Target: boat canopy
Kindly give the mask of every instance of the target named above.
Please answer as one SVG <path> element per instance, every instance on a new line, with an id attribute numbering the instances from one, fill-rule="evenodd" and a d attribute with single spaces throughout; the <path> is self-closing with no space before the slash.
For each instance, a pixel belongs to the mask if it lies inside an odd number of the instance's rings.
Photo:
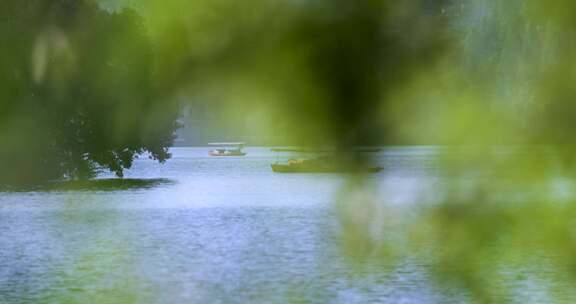
<path id="1" fill-rule="evenodd" d="M 208 143 L 208 145 L 212 146 L 229 147 L 242 147 L 246 144 L 243 142 L 217 142 L 213 143 Z"/>

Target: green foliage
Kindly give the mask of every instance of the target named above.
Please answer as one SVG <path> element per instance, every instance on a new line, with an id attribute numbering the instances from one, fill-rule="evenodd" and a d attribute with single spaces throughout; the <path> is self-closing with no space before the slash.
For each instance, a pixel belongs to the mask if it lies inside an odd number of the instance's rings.
<path id="1" fill-rule="evenodd" d="M 121 176 L 124 168 L 129 168 L 135 155 L 148 152 L 152 158 L 164 161 L 169 157 L 167 147 L 172 143 L 176 112 L 175 105 L 164 101 L 155 85 L 153 66 L 153 50 L 140 17 L 128 9 L 115 13 L 106 12 L 90 1 L 70 1 L 60 0 L 19 2 L 21 1 L 3 1 L 0 16 L 1 45 L 0 56 L 0 137 L 2 144 L 0 154 L 0 182 L 30 182 L 60 177 L 79 178 L 93 177 L 99 168 L 106 168 Z"/>
<path id="2" fill-rule="evenodd" d="M 399 141 L 380 114 L 394 98 L 391 93 L 417 75 L 423 73 L 437 62 L 447 44 L 447 37 L 444 33 L 445 19 L 439 5 L 433 5 L 424 0 L 405 3 L 366 0 L 356 1 L 309 1 L 251 0 L 241 3 L 226 0 L 206 1 L 193 1 L 170 0 L 162 2 L 146 1 L 138 4 L 138 10 L 144 17 L 154 45 L 158 47 L 159 56 L 158 69 L 162 71 L 165 84 L 179 89 L 186 88 L 197 105 L 204 102 L 212 110 L 222 113 L 224 123 L 249 129 L 250 133 L 266 137 L 282 137 L 285 144 L 333 144 L 345 147 L 357 144 L 372 144 Z"/>
<path id="3" fill-rule="evenodd" d="M 573 37 L 576 23 L 566 15 L 575 8 L 571 1 L 484 1 L 460 0 L 448 7 L 451 43 L 444 56 L 433 68 L 430 74 L 424 73 L 396 91 L 398 99 L 388 107 L 394 114 L 389 125 L 402 137 L 417 142 L 453 144 L 438 156 L 440 176 L 431 189 L 417 190 L 410 208 L 391 204 L 385 193 L 371 194 L 368 186 L 357 186 L 355 192 L 369 193 L 361 197 L 342 196 L 341 221 L 344 225 L 342 235 L 343 250 L 360 261 L 375 259 L 392 264 L 411 256 L 427 266 L 431 276 L 439 285 L 456 287 L 467 292 L 472 300 L 479 303 L 495 303 L 521 302 L 522 286 L 546 281 L 545 298 L 548 302 L 574 302 L 574 295 L 562 285 L 574 283 L 574 190 L 575 148 L 572 135 L 574 128 L 573 84 L 574 76 L 574 43 L 566 37 Z M 353 206 L 360 206 L 369 210 L 359 211 Z"/>

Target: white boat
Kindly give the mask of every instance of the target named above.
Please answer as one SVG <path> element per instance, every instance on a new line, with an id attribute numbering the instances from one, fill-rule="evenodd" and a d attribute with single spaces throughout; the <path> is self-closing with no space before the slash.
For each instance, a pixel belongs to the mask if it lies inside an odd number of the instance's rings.
<path id="1" fill-rule="evenodd" d="M 245 143 L 243 142 L 219 142 L 215 143 L 210 143 L 207 145 L 213 146 L 220 147 L 209 151 L 209 156 L 243 156 L 247 154 L 243 150 Z"/>

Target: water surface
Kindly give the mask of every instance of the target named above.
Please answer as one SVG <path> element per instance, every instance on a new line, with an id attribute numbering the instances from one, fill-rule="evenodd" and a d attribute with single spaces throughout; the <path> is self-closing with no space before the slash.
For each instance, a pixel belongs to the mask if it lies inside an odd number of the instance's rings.
<path id="1" fill-rule="evenodd" d="M 395 303 L 460 303 L 463 295 L 434 287 L 419 264 L 408 259 L 390 271 L 380 270 L 378 263 L 364 267 L 351 264 L 339 248 L 340 226 L 335 203 L 346 178 L 336 174 L 276 174 L 268 166 L 277 159 L 275 154 L 264 148 L 248 148 L 246 157 L 217 158 L 207 156 L 208 148 L 172 148 L 173 158 L 163 165 L 145 158 L 137 160 L 126 178 L 161 182 L 139 183 L 119 189 L 99 187 L 68 190 L 4 192 L 0 194 L 0 303 Z M 438 169 L 433 160 L 438 150 L 428 147 L 389 148 L 378 154 L 377 161 L 387 170 L 370 176 L 369 181 L 389 204 L 401 207 L 426 200 L 418 195 L 424 189 L 433 189 L 438 181 Z"/>

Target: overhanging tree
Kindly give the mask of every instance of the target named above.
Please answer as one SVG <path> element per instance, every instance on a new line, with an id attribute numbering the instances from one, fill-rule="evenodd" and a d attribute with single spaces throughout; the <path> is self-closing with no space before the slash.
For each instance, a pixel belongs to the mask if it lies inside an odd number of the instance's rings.
<path id="1" fill-rule="evenodd" d="M 50 0 L 25 1 L 4 0 L 0 12 L 0 96 L 0 167 L 0 183 L 33 182 L 63 177 L 74 178 L 86 178 L 94 176 L 100 169 L 108 169 L 122 177 L 124 169 L 130 167 L 135 156 L 147 152 L 153 158 L 162 162 L 169 157 L 168 148 L 173 140 L 173 134 L 176 127 L 177 105 L 156 86 L 157 78 L 153 69 L 154 55 L 141 18 L 130 10 L 114 13 L 102 10 L 92 1 Z"/>

